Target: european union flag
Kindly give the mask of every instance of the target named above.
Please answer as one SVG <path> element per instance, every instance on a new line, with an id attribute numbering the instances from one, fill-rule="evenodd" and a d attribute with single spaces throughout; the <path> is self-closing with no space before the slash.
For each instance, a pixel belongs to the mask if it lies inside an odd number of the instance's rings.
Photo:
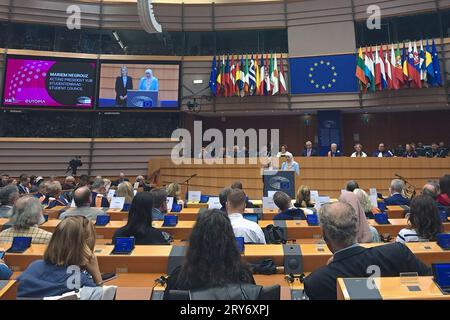
<path id="1" fill-rule="evenodd" d="M 300 58 L 290 58 L 290 65 L 291 89 L 291 94 L 310 94 L 331 93 L 358 92 L 357 80 L 354 73 L 356 56 L 353 54 L 347 54 L 343 55 L 336 55 Z"/>

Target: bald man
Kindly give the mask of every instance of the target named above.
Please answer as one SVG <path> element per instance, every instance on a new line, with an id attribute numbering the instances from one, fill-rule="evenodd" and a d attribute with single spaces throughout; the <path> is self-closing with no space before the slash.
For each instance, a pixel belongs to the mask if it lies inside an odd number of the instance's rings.
<path id="1" fill-rule="evenodd" d="M 76 208 L 71 208 L 61 214 L 59 218 L 63 219 L 69 216 L 84 216 L 91 220 L 96 220 L 98 215 L 107 215 L 103 210 L 96 208 L 92 208 L 90 207 L 92 200 L 92 195 L 90 190 L 86 185 L 85 187 L 81 187 L 75 190 L 73 194 L 73 198 L 76 206 Z"/>

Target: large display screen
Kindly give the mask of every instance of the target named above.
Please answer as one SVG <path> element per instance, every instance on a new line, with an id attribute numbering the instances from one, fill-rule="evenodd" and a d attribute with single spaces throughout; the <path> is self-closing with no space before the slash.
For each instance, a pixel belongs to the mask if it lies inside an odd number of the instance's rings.
<path id="1" fill-rule="evenodd" d="M 93 108 L 95 100 L 96 63 L 92 61 L 84 61 L 64 59 L 52 60 L 37 58 L 14 58 L 7 59 L 4 87 L 3 102 L 4 106 L 31 107 L 74 107 L 88 109 Z"/>
<path id="2" fill-rule="evenodd" d="M 134 63 L 120 63 L 101 63 L 99 94 L 98 108 L 123 108 L 146 109 L 175 109 L 179 107 L 179 72 L 180 68 L 178 64 L 156 64 Z"/>

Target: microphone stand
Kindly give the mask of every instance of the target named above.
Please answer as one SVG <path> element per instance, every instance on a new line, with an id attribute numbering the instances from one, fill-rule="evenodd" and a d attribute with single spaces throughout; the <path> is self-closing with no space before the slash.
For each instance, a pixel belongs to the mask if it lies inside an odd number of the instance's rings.
<path id="1" fill-rule="evenodd" d="M 189 181 L 198 175 L 196 174 L 191 175 L 188 179 L 187 179 L 183 182 L 181 183 L 182 185 L 186 184 L 186 193 L 188 197 L 189 189 Z M 187 207 L 186 205 L 185 207 Z M 186 202 L 187 204 L 187 201 Z"/>

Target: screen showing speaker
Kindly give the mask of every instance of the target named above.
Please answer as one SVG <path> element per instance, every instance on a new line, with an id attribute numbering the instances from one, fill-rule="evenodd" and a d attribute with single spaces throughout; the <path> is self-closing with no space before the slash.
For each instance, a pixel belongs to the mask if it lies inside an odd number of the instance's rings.
<path id="1" fill-rule="evenodd" d="M 67 59 L 54 59 L 31 57 L 8 57 L 6 63 L 6 69 L 3 96 L 3 103 L 5 107 L 43 107 L 62 108 L 67 107 L 87 109 L 93 108 L 95 100 L 96 68 L 96 62 L 94 61 Z"/>
<path id="2" fill-rule="evenodd" d="M 151 110 L 175 109 L 179 108 L 179 76 L 180 68 L 179 64 L 161 63 L 156 64 L 148 63 L 101 63 L 98 108 L 129 108 Z"/>

